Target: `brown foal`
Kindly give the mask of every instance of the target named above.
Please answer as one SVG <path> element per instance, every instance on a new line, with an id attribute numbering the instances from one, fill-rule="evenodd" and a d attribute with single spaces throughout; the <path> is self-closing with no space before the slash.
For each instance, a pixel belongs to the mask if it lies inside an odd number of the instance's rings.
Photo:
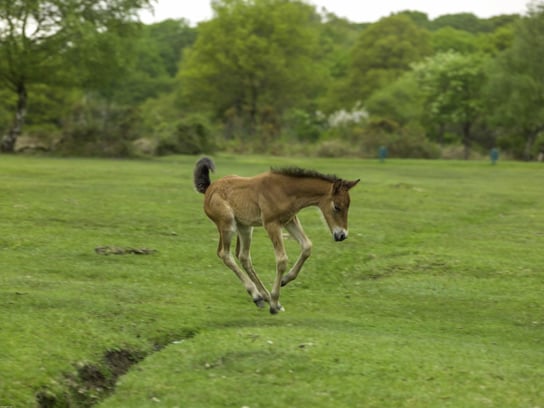
<path id="1" fill-rule="evenodd" d="M 298 168 L 273 169 L 268 172 L 252 177 L 227 176 L 211 183 L 209 173 L 215 170 L 214 162 L 205 156 L 197 162 L 194 171 L 194 183 L 197 191 L 204 194 L 204 210 L 208 217 L 216 224 L 219 234 L 218 256 L 239 278 L 258 307 L 264 307 L 264 303 L 268 301 L 271 314 L 284 310 L 279 302 L 280 288 L 296 278 L 302 266 L 311 253 L 312 243 L 304 232 L 297 215 L 301 209 L 311 206 L 317 206 L 323 215 L 335 241 L 342 241 L 348 237 L 347 219 L 350 202 L 349 190 L 360 181 L 346 181 L 336 177 Z M 253 227 L 263 225 L 274 247 L 276 262 L 276 276 L 270 293 L 256 273 L 251 260 L 250 249 Z M 285 228 L 301 247 L 301 253 L 292 268 L 285 274 L 288 261 L 282 237 L 282 228 Z M 236 255 L 244 271 L 237 264 L 231 253 L 231 240 L 237 235 Z"/>

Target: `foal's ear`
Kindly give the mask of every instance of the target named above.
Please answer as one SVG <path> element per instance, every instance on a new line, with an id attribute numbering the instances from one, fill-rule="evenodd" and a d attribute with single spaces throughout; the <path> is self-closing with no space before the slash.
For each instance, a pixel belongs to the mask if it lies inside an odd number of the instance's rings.
<path id="1" fill-rule="evenodd" d="M 360 179 L 358 179 L 354 181 L 344 181 L 344 184 L 347 189 L 348 190 L 349 190 L 359 183 Z"/>
<path id="2" fill-rule="evenodd" d="M 360 180 L 361 179 L 358 179 L 354 181 L 350 181 L 338 179 L 334 182 L 333 189 L 333 194 L 338 194 L 341 190 L 345 190 L 345 191 L 349 190 L 357 184 Z"/>

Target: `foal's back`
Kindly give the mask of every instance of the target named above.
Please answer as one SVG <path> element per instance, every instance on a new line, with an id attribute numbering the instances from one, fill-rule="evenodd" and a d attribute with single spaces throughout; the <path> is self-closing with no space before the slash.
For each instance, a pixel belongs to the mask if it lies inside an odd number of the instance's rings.
<path id="1" fill-rule="evenodd" d="M 239 224 L 250 226 L 260 226 L 267 222 L 274 221 L 284 223 L 290 220 L 296 213 L 298 209 L 294 208 L 293 196 L 289 192 L 289 183 L 286 177 L 272 172 L 267 172 L 251 177 L 227 176 L 220 179 L 211 184 L 207 191 L 204 204 L 206 213 L 212 220 L 216 221 L 218 216 L 224 218 L 228 213 Z"/>

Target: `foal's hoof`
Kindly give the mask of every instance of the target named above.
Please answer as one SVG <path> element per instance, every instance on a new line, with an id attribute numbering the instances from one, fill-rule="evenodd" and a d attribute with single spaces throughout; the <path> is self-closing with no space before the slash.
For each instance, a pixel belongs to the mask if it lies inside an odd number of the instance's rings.
<path id="1" fill-rule="evenodd" d="M 280 312 L 284 312 L 285 310 L 283 306 L 279 305 L 276 307 L 271 306 L 270 309 L 270 313 L 274 315 Z"/>
<path id="2" fill-rule="evenodd" d="M 260 297 L 256 299 L 253 299 L 253 301 L 258 308 L 264 308 L 265 304 L 265 300 L 261 297 Z"/>
<path id="3" fill-rule="evenodd" d="M 293 280 L 296 279 L 291 277 L 288 275 L 284 275 L 281 281 L 281 286 L 283 287 L 285 286 Z"/>

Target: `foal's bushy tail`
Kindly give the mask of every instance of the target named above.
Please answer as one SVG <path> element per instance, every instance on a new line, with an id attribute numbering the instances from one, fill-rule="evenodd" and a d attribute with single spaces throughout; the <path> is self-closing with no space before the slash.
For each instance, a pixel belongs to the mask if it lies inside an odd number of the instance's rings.
<path id="1" fill-rule="evenodd" d="M 212 160 L 207 157 L 203 157 L 196 163 L 194 171 L 194 184 L 197 191 L 204 194 L 211 183 L 209 173 L 211 169 L 212 173 L 215 169 L 215 166 Z"/>

